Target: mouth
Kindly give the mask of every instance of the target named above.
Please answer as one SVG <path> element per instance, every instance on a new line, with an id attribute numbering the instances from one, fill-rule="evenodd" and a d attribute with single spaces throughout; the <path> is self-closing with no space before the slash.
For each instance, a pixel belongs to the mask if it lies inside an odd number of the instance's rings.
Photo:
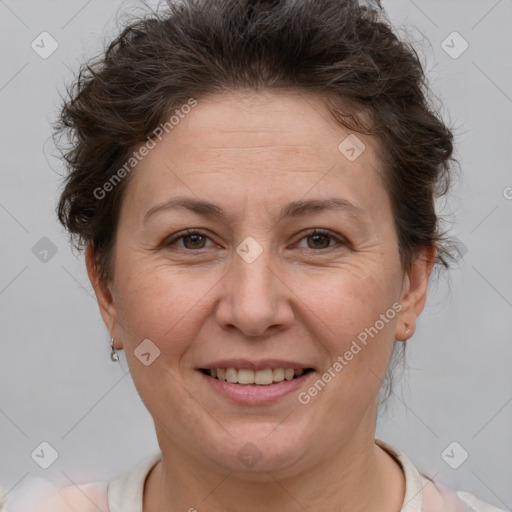
<path id="1" fill-rule="evenodd" d="M 247 386 L 268 386 L 282 382 L 295 380 L 313 371 L 313 368 L 301 368 L 297 369 L 291 368 L 270 368 L 258 370 L 254 370 L 245 368 L 236 368 L 230 367 L 228 368 L 199 368 L 200 372 L 209 377 L 218 381 Z"/>

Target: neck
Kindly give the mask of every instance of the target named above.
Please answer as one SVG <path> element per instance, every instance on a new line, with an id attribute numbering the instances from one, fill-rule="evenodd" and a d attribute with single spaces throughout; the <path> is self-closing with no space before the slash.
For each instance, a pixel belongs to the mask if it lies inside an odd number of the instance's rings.
<path id="1" fill-rule="evenodd" d="M 216 470 L 192 458 L 178 446 L 170 442 L 160 443 L 162 450 L 162 461 L 155 466 L 145 481 L 143 512 L 181 511 L 220 512 L 260 512 L 262 508 L 270 512 L 295 512 L 307 510 L 321 510 L 327 512 L 387 512 L 395 512 L 401 509 L 405 494 L 405 479 L 399 464 L 386 452 L 374 443 L 374 432 L 370 432 L 371 438 L 359 432 L 350 440 L 331 452 L 314 466 L 309 465 L 306 469 L 289 468 L 284 471 L 267 472 L 251 478 L 233 472 Z"/>

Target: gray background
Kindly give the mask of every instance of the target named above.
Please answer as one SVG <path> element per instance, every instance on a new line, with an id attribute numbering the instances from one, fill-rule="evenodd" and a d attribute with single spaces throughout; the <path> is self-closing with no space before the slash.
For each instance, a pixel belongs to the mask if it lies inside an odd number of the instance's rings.
<path id="1" fill-rule="evenodd" d="M 101 320 L 81 255 L 73 254 L 54 214 L 63 164 L 52 156 L 49 124 L 58 112 L 59 96 L 83 57 L 101 50 L 101 41 L 115 31 L 118 6 L 131 7 L 135 2 L 88 0 L 0 0 L 0 124 L 2 149 L 0 203 L 1 240 L 0 307 L 1 314 L 0 399 L 0 486 L 9 491 L 29 477 L 42 477 L 58 484 L 115 478 L 158 450 L 151 418 L 143 406 L 129 376 L 123 353 L 119 365 L 109 361 L 109 336 Z M 431 86 L 442 102 L 442 115 L 454 127 L 462 173 L 447 204 L 440 204 L 453 236 L 459 237 L 464 258 L 457 269 L 444 274 L 432 289 L 415 335 L 408 343 L 408 369 L 398 383 L 386 413 L 379 420 L 378 437 L 403 449 L 422 472 L 456 489 L 468 490 L 502 508 L 512 509 L 512 375 L 510 371 L 512 350 L 512 241 L 510 222 L 512 215 L 512 149 L 510 123 L 512 116 L 512 0 L 383 0 L 397 29 L 406 31 L 425 61 Z M 53 445 L 59 456 L 50 469 L 42 470 L 30 456 L 43 440 Z M 44 60 L 30 46 L 42 31 L 48 31 L 60 46 L 51 56 Z M 458 469 L 452 469 L 440 454 L 454 441 L 460 444 L 449 455 L 453 466 L 467 450 L 469 457 Z M 456 30 L 469 44 L 467 51 L 455 58 L 463 42 L 449 35 Z M 48 245 L 45 236 L 55 245 L 56 254 L 37 252 Z"/>

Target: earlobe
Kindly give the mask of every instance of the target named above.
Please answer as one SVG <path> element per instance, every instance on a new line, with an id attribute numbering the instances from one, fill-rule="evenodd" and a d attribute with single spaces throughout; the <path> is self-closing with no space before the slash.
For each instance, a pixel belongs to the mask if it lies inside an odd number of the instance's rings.
<path id="1" fill-rule="evenodd" d="M 404 277 L 401 302 L 402 306 L 399 320 L 396 327 L 395 338 L 400 341 L 406 341 L 414 332 L 416 325 L 417 318 L 422 312 L 426 302 L 429 278 L 433 269 L 435 261 L 436 251 L 435 247 L 430 247 L 422 250 L 413 263 L 410 270 Z"/>
<path id="2" fill-rule="evenodd" d="M 96 256 L 92 247 L 88 245 L 85 252 L 86 265 L 89 278 L 94 290 L 102 318 L 112 338 L 117 324 L 116 317 L 117 319 L 115 303 L 111 292 L 107 285 L 101 280 L 97 265 Z"/>

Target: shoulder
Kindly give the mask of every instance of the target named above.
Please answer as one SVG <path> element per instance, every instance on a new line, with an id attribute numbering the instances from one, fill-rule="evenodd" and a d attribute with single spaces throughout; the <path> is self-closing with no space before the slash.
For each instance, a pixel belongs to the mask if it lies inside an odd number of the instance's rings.
<path id="1" fill-rule="evenodd" d="M 59 488 L 41 477 L 27 479 L 2 499 L 2 494 L 0 489 L 0 512 L 99 512 L 142 512 L 142 498 L 145 480 L 150 471 L 161 458 L 161 453 L 147 458 L 127 473 L 110 482 L 92 482 L 79 485 L 71 485 Z"/>
<path id="2" fill-rule="evenodd" d="M 423 503 L 422 512 L 505 512 L 504 510 L 482 500 L 470 492 L 464 491 L 455 491 L 437 482 L 422 476 L 423 486 Z"/>
<path id="3" fill-rule="evenodd" d="M 29 479 L 0 500 L 0 512 L 73 512 L 77 510 L 81 512 L 98 512 L 98 509 L 105 512 L 109 511 L 107 494 L 108 482 L 92 482 L 80 485 L 70 485 L 59 489 L 45 479 L 37 477 Z"/>
<path id="4" fill-rule="evenodd" d="M 404 502 L 401 512 L 505 512 L 505 511 L 482 500 L 471 493 L 464 491 L 455 491 L 421 474 L 413 463 L 402 450 L 376 438 L 377 444 L 395 458 L 404 471 L 406 485 L 406 493 Z"/>

